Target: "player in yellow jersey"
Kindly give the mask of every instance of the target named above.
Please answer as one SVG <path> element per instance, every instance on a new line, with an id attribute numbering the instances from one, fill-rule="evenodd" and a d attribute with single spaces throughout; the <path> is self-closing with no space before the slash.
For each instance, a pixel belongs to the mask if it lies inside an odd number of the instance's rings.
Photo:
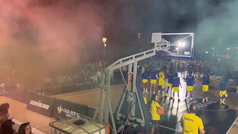
<path id="1" fill-rule="evenodd" d="M 165 79 L 164 81 L 165 77 L 164 73 L 165 72 L 161 71 L 159 73 L 159 77 L 157 74 L 156 76 L 158 80 L 158 86 L 159 84 L 158 89 L 158 97 L 161 93 L 162 97 L 164 97 L 164 89 Z"/>
<path id="2" fill-rule="evenodd" d="M 199 117 L 195 115 L 196 113 L 197 109 L 196 105 L 192 104 L 191 104 L 189 108 L 189 113 L 185 114 L 183 114 L 183 116 L 181 118 L 180 123 L 181 121 L 181 126 L 183 129 L 183 134 L 198 134 L 198 129 L 200 133 L 201 134 L 205 134 L 203 123 L 202 121 Z"/>
<path id="3" fill-rule="evenodd" d="M 142 76 L 142 84 L 143 92 L 147 92 L 148 94 L 148 72 L 144 71 L 141 76 Z"/>
<path id="4" fill-rule="evenodd" d="M 150 72 L 150 83 L 151 81 L 150 88 L 150 93 L 156 94 L 155 93 L 157 80 L 156 76 L 157 72 L 156 73 L 155 68 L 153 68 Z"/>
<path id="5" fill-rule="evenodd" d="M 151 112 L 152 122 L 153 125 L 151 129 L 151 134 L 154 134 L 154 129 L 156 132 L 156 134 L 158 134 L 160 133 L 159 130 L 160 132 L 159 128 L 160 120 L 160 116 L 157 112 L 158 107 L 160 109 L 164 109 L 165 104 L 163 103 L 161 107 L 160 104 L 158 102 L 158 97 L 159 99 L 158 95 L 154 94 L 153 94 L 151 98 L 151 102 L 150 100 L 151 105 L 150 112 Z"/>

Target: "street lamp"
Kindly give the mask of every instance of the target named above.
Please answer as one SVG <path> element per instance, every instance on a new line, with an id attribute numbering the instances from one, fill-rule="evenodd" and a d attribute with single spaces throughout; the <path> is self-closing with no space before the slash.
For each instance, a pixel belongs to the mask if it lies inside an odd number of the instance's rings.
<path id="1" fill-rule="evenodd" d="M 138 40 L 140 40 L 141 35 L 142 34 L 138 33 Z"/>
<path id="2" fill-rule="evenodd" d="M 208 54 L 208 51 L 204 52 L 207 54 Z"/>
<path id="3" fill-rule="evenodd" d="M 107 39 L 108 38 L 103 37 L 105 38 L 102 38 L 102 42 L 105 43 L 106 43 Z"/>
<path id="4" fill-rule="evenodd" d="M 102 41 L 104 44 L 103 57 L 104 59 L 105 57 L 105 49 L 107 45 L 106 44 L 107 38 L 103 37 L 105 38 L 102 38 Z"/>

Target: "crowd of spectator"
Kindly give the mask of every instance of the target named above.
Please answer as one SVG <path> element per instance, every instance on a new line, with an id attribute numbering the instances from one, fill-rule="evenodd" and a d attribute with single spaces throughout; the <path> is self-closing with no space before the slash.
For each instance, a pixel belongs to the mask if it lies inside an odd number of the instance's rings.
<path id="1" fill-rule="evenodd" d="M 93 60 L 93 61 L 86 64 L 77 68 L 77 69 L 74 73 L 70 73 L 73 75 L 61 75 L 57 77 L 56 78 L 56 79 L 49 78 L 45 78 L 45 83 L 56 85 L 64 86 L 73 85 L 87 85 L 92 84 L 96 85 L 100 83 L 99 78 L 101 77 L 101 73 L 102 69 L 107 63 L 107 61 L 103 60 Z"/>
<path id="2" fill-rule="evenodd" d="M 143 71 L 148 71 L 148 72 L 153 69 L 154 69 L 157 71 L 164 71 L 165 73 L 169 71 L 172 72 L 180 72 L 184 73 L 186 71 L 190 72 L 191 71 L 199 77 L 204 73 L 209 73 L 213 76 L 215 77 L 218 72 L 216 66 L 207 63 L 207 62 L 199 60 L 180 59 L 167 59 L 150 58 L 150 59 L 142 61 L 139 64 L 143 73 Z"/>
<path id="3" fill-rule="evenodd" d="M 37 90 L 39 90 L 54 87 L 59 87 L 82 86 L 86 86 L 90 85 L 97 86 L 101 83 L 102 69 L 103 67 L 107 66 L 109 62 L 107 60 L 97 59 L 92 60 L 92 61 L 78 67 L 72 72 L 68 74 L 63 74 L 52 77 L 50 76 L 44 78 L 40 85 L 39 85 Z M 156 57 L 154 57 L 141 61 L 140 61 L 138 65 L 140 66 L 142 70 L 146 70 L 145 69 L 149 72 L 151 69 L 155 68 L 157 71 L 162 70 L 166 73 L 167 71 L 180 72 L 191 71 L 199 77 L 200 77 L 201 74 L 206 73 L 210 73 L 213 78 L 217 75 L 225 74 L 224 73 L 226 69 L 224 66 L 217 66 L 213 64 L 203 61 L 199 60 L 179 59 L 160 59 Z M 13 79 L 0 84 L 0 91 L 4 91 L 4 89 L 9 89 L 7 90 L 15 92 L 14 91 L 19 88 L 19 89 L 23 89 L 24 85 L 19 83 L 14 82 L 14 79 Z M 118 70 L 114 70 L 114 71 L 111 75 L 111 77 L 112 81 L 117 80 L 115 81 L 122 80 L 121 72 Z M 122 67 L 121 71 L 122 69 L 123 76 L 127 76 L 127 67 Z"/>
<path id="4" fill-rule="evenodd" d="M 38 82 L 39 83 L 41 83 L 39 85 L 35 85 L 35 89 L 36 91 L 43 89 L 51 88 L 64 87 L 80 86 L 84 86 L 91 85 L 96 86 L 100 84 L 100 81 L 102 73 L 102 69 L 108 62 L 105 60 L 92 60 L 92 61 L 88 63 L 77 67 L 76 69 L 72 70 L 66 74 L 59 74 L 52 76 L 47 76 Z M 18 83 L 13 79 L 8 79 L 3 81 L 0 84 L 0 92 L 10 93 L 15 91 L 19 89 L 23 89 L 22 90 L 26 88 L 24 85 L 25 84 Z M 30 89 L 30 90 L 34 90 L 34 89 Z"/>

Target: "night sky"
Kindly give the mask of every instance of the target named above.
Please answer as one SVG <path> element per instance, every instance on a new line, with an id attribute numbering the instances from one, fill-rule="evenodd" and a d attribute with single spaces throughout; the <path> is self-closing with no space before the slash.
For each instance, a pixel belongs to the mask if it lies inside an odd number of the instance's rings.
<path id="1" fill-rule="evenodd" d="M 195 32 L 195 52 L 198 58 L 202 58 L 201 56 L 208 50 L 209 52 L 213 46 L 223 53 L 225 54 L 227 53 L 222 51 L 228 47 L 234 47 L 235 49 L 237 39 L 235 34 L 238 27 L 236 25 L 237 16 L 235 15 L 237 10 L 235 5 L 238 5 L 238 2 L 234 0 L 197 0 L 193 1 L 183 0 L 143 0 L 125 1 L 121 0 L 117 5 L 117 9 L 115 15 L 112 19 L 113 21 L 111 25 L 113 25 L 105 32 L 113 39 L 121 41 L 122 47 L 127 46 L 133 43 L 132 39 L 137 37 L 137 33 L 141 33 L 142 41 L 146 42 L 150 42 L 151 34 L 153 32 Z M 222 44 L 220 44 L 219 39 L 222 38 Z"/>

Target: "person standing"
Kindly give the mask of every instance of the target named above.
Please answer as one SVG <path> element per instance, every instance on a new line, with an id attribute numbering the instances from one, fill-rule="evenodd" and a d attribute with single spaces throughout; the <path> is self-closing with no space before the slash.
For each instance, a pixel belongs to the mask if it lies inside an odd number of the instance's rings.
<path id="1" fill-rule="evenodd" d="M 206 74 L 202 77 L 202 88 L 203 96 L 202 103 L 205 103 L 203 102 L 208 101 L 207 93 L 209 89 L 209 76 L 210 75 Z"/>
<path id="2" fill-rule="evenodd" d="M 159 72 L 159 76 L 160 77 L 156 76 L 159 82 L 158 81 L 159 85 L 158 83 L 159 88 L 158 92 L 158 96 L 160 96 L 160 92 L 163 98 L 164 96 L 164 89 L 165 79 L 164 81 L 165 76 L 163 71 L 161 71 Z"/>
<path id="3" fill-rule="evenodd" d="M 152 120 L 152 125 L 153 123 L 151 130 L 151 134 L 154 134 L 154 132 L 157 134 L 161 133 L 160 132 L 159 126 L 160 122 L 160 116 L 157 112 L 157 109 L 164 109 L 165 104 L 163 102 L 162 107 L 158 102 L 158 97 L 159 99 L 158 95 L 154 94 L 153 94 L 151 98 L 151 102 L 150 100 L 151 105 L 151 109 L 150 109 Z"/>
<path id="4" fill-rule="evenodd" d="M 154 67 L 150 73 L 150 83 L 151 81 L 150 89 L 150 93 L 156 94 L 155 93 L 155 91 L 157 80 L 156 76 L 157 72 L 156 73 L 155 69 Z"/>
<path id="5" fill-rule="evenodd" d="M 181 125 L 181 126 L 183 129 L 183 134 L 198 134 L 198 130 L 199 130 L 200 134 L 204 134 L 205 133 L 203 123 L 201 119 L 200 117 L 199 119 L 199 117 L 194 114 L 196 114 L 197 108 L 195 104 L 191 104 L 189 108 L 189 113 L 183 114 L 180 121 Z"/>
<path id="6" fill-rule="evenodd" d="M 190 98 L 192 98 L 193 84 L 195 83 L 195 79 L 193 75 L 192 77 L 192 71 L 190 71 L 188 76 L 186 78 L 186 85 L 187 83 L 186 92 L 186 97 L 188 97 L 188 92 L 190 92 Z"/>
<path id="7" fill-rule="evenodd" d="M 173 100 L 175 96 L 176 91 L 178 95 L 178 100 L 180 100 L 179 95 L 179 84 L 182 88 L 181 82 L 180 84 L 180 80 L 177 73 L 176 72 L 172 80 L 173 92 Z"/>
<path id="8" fill-rule="evenodd" d="M 226 105 L 225 104 L 225 97 L 227 97 L 226 86 L 226 82 L 223 78 L 220 83 L 220 93 L 219 91 L 220 97 L 220 104 Z"/>
<path id="9" fill-rule="evenodd" d="M 168 97 L 169 89 L 172 89 L 172 83 L 173 75 L 170 70 L 168 76 L 168 81 L 166 94 Z"/>
<path id="10" fill-rule="evenodd" d="M 148 94 L 148 74 L 145 70 L 142 74 L 142 82 L 143 92 L 147 92 Z"/>

